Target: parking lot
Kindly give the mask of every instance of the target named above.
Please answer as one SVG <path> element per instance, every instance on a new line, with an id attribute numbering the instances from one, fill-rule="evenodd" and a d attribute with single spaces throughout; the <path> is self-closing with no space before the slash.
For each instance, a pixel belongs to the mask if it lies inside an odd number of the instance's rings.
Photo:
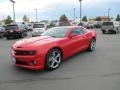
<path id="1" fill-rule="evenodd" d="M 53 71 L 33 71 L 20 68 L 14 66 L 10 59 L 10 48 L 12 44 L 13 43 L 20 39 L 14 39 L 8 40 L 4 38 L 0 40 L 0 90 L 25 90 L 23 89 L 30 90 L 120 90 L 120 42 L 120 34 L 102 34 L 100 30 L 96 28 L 97 36 L 97 43 L 96 50 L 93 52 L 89 52 L 85 51 L 74 56 L 68 59 L 57 69 Z M 28 37 L 32 35 L 29 33 Z"/>

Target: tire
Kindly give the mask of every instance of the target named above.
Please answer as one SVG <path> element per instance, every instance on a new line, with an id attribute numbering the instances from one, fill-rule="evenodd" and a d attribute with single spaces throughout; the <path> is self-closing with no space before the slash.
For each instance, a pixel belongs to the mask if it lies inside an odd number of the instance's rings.
<path id="1" fill-rule="evenodd" d="M 102 33 L 105 34 L 105 31 L 103 29 Z"/>
<path id="2" fill-rule="evenodd" d="M 62 60 L 62 55 L 60 50 L 58 49 L 53 49 L 49 51 L 46 57 L 45 68 L 47 70 L 51 70 L 49 71 L 57 69 L 60 65 Z"/>
<path id="3" fill-rule="evenodd" d="M 96 46 L 96 41 L 93 37 L 90 42 L 90 44 L 88 50 L 90 51 L 94 51 Z"/>
<path id="4" fill-rule="evenodd" d="M 9 38 L 11 37 L 6 37 L 7 40 L 11 39 Z"/>
<path id="5" fill-rule="evenodd" d="M 25 32 L 25 36 L 27 36 L 27 32 Z"/>
<path id="6" fill-rule="evenodd" d="M 24 33 L 25 32 L 21 33 L 21 38 L 24 38 L 25 37 Z"/>
<path id="7" fill-rule="evenodd" d="M 112 32 L 114 33 L 112 34 L 117 34 L 118 33 L 117 30 Z"/>
<path id="8" fill-rule="evenodd" d="M 116 34 L 117 34 L 119 30 L 118 29 L 117 27 Z"/>

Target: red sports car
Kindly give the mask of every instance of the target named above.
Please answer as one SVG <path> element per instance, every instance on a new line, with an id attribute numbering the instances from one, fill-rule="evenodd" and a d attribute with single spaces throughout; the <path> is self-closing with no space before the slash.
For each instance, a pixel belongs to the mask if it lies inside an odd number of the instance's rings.
<path id="1" fill-rule="evenodd" d="M 41 36 L 35 37 L 30 38 L 21 40 L 13 44 L 11 50 L 12 56 L 11 58 L 13 62 L 14 62 L 16 66 L 23 67 L 29 69 L 37 70 L 44 69 L 53 70 L 59 67 L 62 61 L 71 56 L 84 50 L 88 50 L 91 51 L 95 50 L 96 42 L 96 32 L 91 30 L 87 30 L 86 28 L 78 26 L 63 26 L 61 27 L 55 27 L 48 30 L 44 32 Z"/>

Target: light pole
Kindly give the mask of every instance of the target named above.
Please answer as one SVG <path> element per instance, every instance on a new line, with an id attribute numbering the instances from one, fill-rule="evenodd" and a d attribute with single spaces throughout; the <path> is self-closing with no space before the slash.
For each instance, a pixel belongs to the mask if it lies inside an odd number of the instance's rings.
<path id="1" fill-rule="evenodd" d="M 38 20 L 37 9 L 35 9 L 36 17 L 36 22 L 38 22 Z"/>
<path id="2" fill-rule="evenodd" d="M 75 12 L 76 11 L 74 7 L 74 23 L 75 21 L 75 15 L 76 17 Z"/>
<path id="3" fill-rule="evenodd" d="M 82 0 L 79 0 L 80 4 L 80 23 L 81 23 L 82 11 Z"/>
<path id="4" fill-rule="evenodd" d="M 110 21 L 110 13 L 111 9 L 108 9 L 108 21 Z"/>
<path id="5" fill-rule="evenodd" d="M 15 19 L 15 11 L 14 7 L 15 1 L 11 0 L 9 1 L 12 2 L 13 8 L 13 14 L 14 24 L 16 22 Z"/>

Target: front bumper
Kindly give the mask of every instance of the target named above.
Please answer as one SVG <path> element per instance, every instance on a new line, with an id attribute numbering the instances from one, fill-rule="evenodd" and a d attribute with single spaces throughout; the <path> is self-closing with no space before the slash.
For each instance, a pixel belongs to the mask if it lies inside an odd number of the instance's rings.
<path id="1" fill-rule="evenodd" d="M 14 60 L 14 64 L 19 67 L 21 67 L 33 70 L 43 70 L 44 69 L 45 61 L 44 57 L 39 56 L 41 57 L 38 56 L 22 56 L 12 55 L 11 60 L 13 61 L 12 59 L 14 58 L 16 60 Z M 35 63 L 33 63 L 34 60 Z"/>
<path id="2" fill-rule="evenodd" d="M 21 35 L 21 33 L 5 33 L 5 36 L 8 37 L 20 37 Z"/>

